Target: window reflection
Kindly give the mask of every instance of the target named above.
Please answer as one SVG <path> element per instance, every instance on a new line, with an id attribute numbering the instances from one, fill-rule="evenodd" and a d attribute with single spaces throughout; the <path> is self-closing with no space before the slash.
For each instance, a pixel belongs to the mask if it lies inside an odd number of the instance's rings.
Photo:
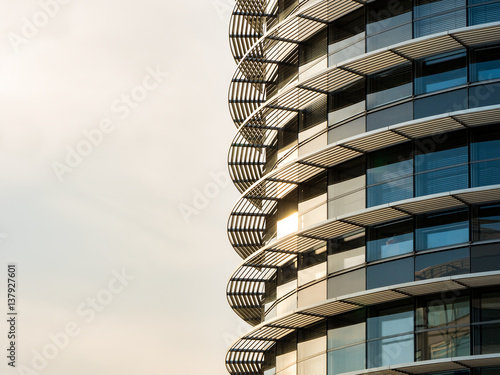
<path id="1" fill-rule="evenodd" d="M 460 51 L 423 59 L 417 62 L 416 67 L 416 73 L 417 77 L 415 83 L 416 94 L 423 94 L 457 86 L 467 82 L 467 68 L 466 55 L 465 51 Z"/>
<path id="2" fill-rule="evenodd" d="M 413 362 L 413 334 L 403 335 L 404 333 L 413 332 L 413 318 L 414 314 L 412 304 L 398 307 L 381 309 L 373 308 L 370 312 L 370 316 L 367 320 L 367 340 L 374 340 L 367 343 L 368 367 L 374 367 L 387 366 L 400 363 Z"/>
<path id="3" fill-rule="evenodd" d="M 367 260 L 371 261 L 375 260 L 403 254 L 413 251 L 413 220 L 406 220 L 401 222 L 385 225 L 377 226 L 370 229 L 367 245 Z"/>
<path id="4" fill-rule="evenodd" d="M 468 212 L 464 210 L 450 212 L 424 215 L 421 216 L 416 230 L 417 250 L 421 250 L 457 244 L 469 241 L 469 231 Z"/>
<path id="5" fill-rule="evenodd" d="M 413 197 L 413 161 L 411 153 L 411 143 L 407 143 L 379 151 L 373 152 L 368 159 L 367 184 L 370 185 L 367 190 L 367 203 L 368 207 L 399 200 Z"/>

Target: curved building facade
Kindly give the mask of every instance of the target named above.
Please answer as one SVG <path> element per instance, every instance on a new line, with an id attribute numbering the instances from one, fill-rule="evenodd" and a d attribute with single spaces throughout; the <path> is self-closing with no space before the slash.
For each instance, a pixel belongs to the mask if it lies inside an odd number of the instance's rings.
<path id="1" fill-rule="evenodd" d="M 230 112 L 238 130 L 229 150 L 229 168 L 234 184 L 241 194 L 228 219 L 229 240 L 243 260 L 229 280 L 227 294 L 230 307 L 253 328 L 230 347 L 225 362 L 230 375 L 300 375 L 381 374 L 484 375 L 500 374 L 500 0 L 237 0 L 230 24 L 230 45 L 238 67 L 229 88 Z"/>

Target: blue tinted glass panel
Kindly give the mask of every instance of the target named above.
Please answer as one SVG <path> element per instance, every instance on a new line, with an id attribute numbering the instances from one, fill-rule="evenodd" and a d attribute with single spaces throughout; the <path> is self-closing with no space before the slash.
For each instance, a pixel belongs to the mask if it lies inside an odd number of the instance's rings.
<path id="1" fill-rule="evenodd" d="M 470 267 L 469 248 L 463 248 L 454 250 L 440 252 L 417 256 L 415 262 L 415 280 L 421 280 L 469 273 Z"/>
<path id="2" fill-rule="evenodd" d="M 467 83 L 466 55 L 464 51 L 457 53 L 453 53 L 425 59 L 417 62 L 417 77 L 415 81 L 415 93 L 418 94 L 428 93 L 453 87 Z"/>
<path id="3" fill-rule="evenodd" d="M 412 39 L 412 23 L 407 23 L 407 24 L 370 36 L 366 38 L 367 44 L 367 52 L 373 51 L 377 49 L 401 42 Z M 411 19 L 411 13 L 407 13 L 407 14 L 399 16 L 402 19 Z M 382 22 L 388 21 L 387 19 Z"/>
<path id="4" fill-rule="evenodd" d="M 468 165 L 464 165 L 458 167 L 448 168 L 430 172 L 419 174 L 415 176 L 416 182 L 416 196 L 421 196 L 443 192 L 446 192 L 460 189 L 464 189 L 468 187 Z"/>
<path id="5" fill-rule="evenodd" d="M 471 67 L 471 81 L 480 81 L 493 79 L 500 78 L 500 46 L 490 46 L 488 47 L 478 48 L 471 51 L 471 58 L 472 62 Z"/>
<path id="6" fill-rule="evenodd" d="M 496 3 L 478 6 L 473 7 L 469 8 L 469 25 L 475 25 L 492 22 L 497 22 L 500 18 L 500 2 Z"/>
<path id="7" fill-rule="evenodd" d="M 413 251 L 413 234 L 414 230 L 413 225 L 413 220 L 405 220 L 396 223 L 381 225 L 368 229 L 367 254 L 367 260 L 370 261 L 376 260 L 407 253 Z"/>
<path id="8" fill-rule="evenodd" d="M 462 243 L 469 241 L 469 227 L 468 222 L 457 222 L 459 223 L 446 224 L 434 227 L 422 229 L 417 229 L 417 236 L 419 240 L 419 249 L 428 249 Z"/>
<path id="9" fill-rule="evenodd" d="M 474 131 L 474 140 L 471 146 L 471 160 L 474 161 L 488 160 L 489 159 L 500 158 L 500 125 L 492 125 L 492 126 L 477 128 Z"/>
<path id="10" fill-rule="evenodd" d="M 419 99 L 414 102 L 414 115 L 415 119 L 433 115 L 451 112 L 468 108 L 468 100 L 467 89 L 460 89 L 462 90 L 457 90 Z"/>
<path id="11" fill-rule="evenodd" d="M 420 37 L 440 32 L 454 29 L 466 26 L 466 12 L 465 8 L 460 10 L 454 11 L 432 17 L 422 19 L 414 22 L 414 37 Z"/>
<path id="12" fill-rule="evenodd" d="M 398 311 L 396 312 L 378 316 L 367 318 L 367 335 L 368 339 L 380 338 L 382 337 L 396 335 L 414 331 L 414 311 Z"/>
<path id="13" fill-rule="evenodd" d="M 409 282 L 414 280 L 413 273 L 414 275 L 414 262 L 412 257 L 383 263 L 368 267 L 366 275 L 367 279 L 367 289 L 369 289 L 402 283 Z"/>
<path id="14" fill-rule="evenodd" d="M 476 239 L 481 241 L 484 240 L 491 240 L 500 238 L 500 205 L 489 205 L 487 206 L 483 206 L 478 209 L 478 216 L 475 221 Z M 500 247 L 498 244 L 497 247 Z"/>
<path id="15" fill-rule="evenodd" d="M 367 343 L 368 359 L 368 368 L 378 367 L 404 363 L 410 363 L 414 361 L 414 342 L 413 335 L 403 335 L 369 342 Z"/>
<path id="16" fill-rule="evenodd" d="M 472 187 L 488 186 L 489 185 L 500 184 L 500 160 L 494 160 L 496 161 L 491 161 L 472 164 L 471 167 L 472 173 L 471 177 L 471 181 Z"/>
<path id="17" fill-rule="evenodd" d="M 467 211 L 455 211 L 441 214 L 423 215 L 420 219 L 416 232 L 417 250 L 422 250 L 468 242 L 469 240 L 469 224 Z"/>
<path id="18" fill-rule="evenodd" d="M 405 254 L 413 251 L 413 232 L 411 233 L 402 234 L 382 239 L 374 240 L 367 243 L 368 248 L 367 253 L 368 261 L 390 257 Z"/>
<path id="19" fill-rule="evenodd" d="M 377 185 L 367 188 L 367 203 L 368 207 L 370 207 L 378 205 L 410 198 L 414 197 L 413 196 L 413 177 L 408 177 L 382 184 Z"/>
<path id="20" fill-rule="evenodd" d="M 413 172 L 413 160 L 403 160 L 399 162 L 393 162 L 389 164 L 378 166 L 380 167 L 369 168 L 367 172 L 367 182 L 369 185 L 387 181 L 395 180 L 405 176 Z M 402 160 L 404 158 L 403 153 L 401 156 Z"/>
<path id="21" fill-rule="evenodd" d="M 428 0 L 416 0 L 414 10 L 414 17 L 419 18 L 424 17 L 443 12 L 455 9 L 460 7 L 464 7 L 466 4 L 466 0 L 434 0 L 436 1 Z"/>
<path id="22" fill-rule="evenodd" d="M 430 145 L 426 147 L 436 150 L 433 152 L 415 154 L 415 168 L 416 172 L 424 171 L 451 166 L 468 162 L 468 148 L 466 145 L 462 146 L 462 144 L 466 144 L 467 139 L 465 133 L 459 132 L 447 137 L 444 142 L 445 143 Z M 425 140 L 432 141 L 432 139 L 427 139 Z M 452 136 L 456 134 L 456 138 Z"/>
<path id="23" fill-rule="evenodd" d="M 500 104 L 500 84 L 494 83 L 495 84 L 484 85 L 472 87 L 469 90 L 469 108 L 475 108 L 484 106 L 495 105 Z"/>
<path id="24" fill-rule="evenodd" d="M 372 113 L 367 116 L 366 125 L 367 132 L 369 131 L 384 127 L 403 122 L 413 120 L 413 102 L 408 102 L 403 104 L 402 104 L 391 107 Z"/>

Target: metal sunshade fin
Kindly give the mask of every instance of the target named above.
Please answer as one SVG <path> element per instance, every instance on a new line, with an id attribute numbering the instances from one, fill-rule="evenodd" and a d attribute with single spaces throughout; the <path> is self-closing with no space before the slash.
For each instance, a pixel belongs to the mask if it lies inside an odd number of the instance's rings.
<path id="1" fill-rule="evenodd" d="M 384 290 L 376 291 L 372 292 L 368 291 L 362 294 L 356 296 L 350 297 L 346 297 L 344 300 L 347 302 L 364 306 L 369 306 L 387 302 L 394 301 L 401 299 L 408 298 L 408 296 L 404 294 L 398 292 L 384 287 Z"/>
<path id="2" fill-rule="evenodd" d="M 408 138 L 388 130 L 386 131 L 379 131 L 372 135 L 355 140 L 344 143 L 343 145 L 364 152 L 368 152 L 385 147 L 406 141 L 408 141 Z"/>
<path id="3" fill-rule="evenodd" d="M 447 34 L 435 37 L 424 37 L 424 40 L 419 40 L 417 39 L 412 42 L 393 48 L 392 50 L 412 60 L 439 53 L 463 47 L 460 43 Z"/>
<path id="4" fill-rule="evenodd" d="M 356 310 L 362 307 L 355 305 L 341 301 L 334 301 L 319 306 L 304 310 L 305 313 L 319 315 L 317 316 L 329 317 L 329 316 L 341 314 L 345 312 Z"/>
<path id="5" fill-rule="evenodd" d="M 463 43 L 469 46 L 474 45 L 497 41 L 499 37 L 500 33 L 500 25 L 497 21 L 494 25 L 486 27 L 482 26 L 471 30 L 467 30 L 455 33 L 453 35 Z"/>
<path id="6" fill-rule="evenodd" d="M 404 373 L 411 374 L 425 374 L 430 372 L 443 371 L 448 371 L 459 370 L 467 368 L 467 367 L 455 362 L 453 362 L 452 358 L 446 358 L 444 359 L 435 360 L 427 361 L 423 362 L 416 365 L 403 366 L 399 367 Z"/>
<path id="7" fill-rule="evenodd" d="M 457 121 L 451 117 L 447 116 L 448 117 L 442 117 L 425 121 L 420 121 L 414 122 L 414 121 L 410 124 L 402 126 L 391 126 L 390 129 L 393 129 L 402 134 L 410 138 L 416 138 L 438 134 L 460 129 L 465 127 Z"/>
<path id="8" fill-rule="evenodd" d="M 334 221 L 327 223 L 316 228 L 307 230 L 302 234 L 309 236 L 320 238 L 323 240 L 326 240 L 333 237 L 337 237 L 359 229 L 360 227 L 352 224 L 339 221 Z"/>
<path id="9" fill-rule="evenodd" d="M 446 195 L 433 198 L 423 199 L 417 201 L 399 204 L 393 207 L 397 208 L 415 215 L 423 213 L 465 206 L 464 203 L 456 199 L 450 195 Z"/>
<path id="10" fill-rule="evenodd" d="M 461 199 L 470 204 L 484 203 L 492 201 L 499 200 L 500 198 L 500 188 L 496 184 L 494 188 L 491 187 L 486 189 L 482 189 L 475 191 L 461 193 L 456 195 Z"/>
<path id="11" fill-rule="evenodd" d="M 483 110 L 475 111 L 471 113 L 466 113 L 455 116 L 458 120 L 464 123 L 468 126 L 475 126 L 489 124 L 494 123 L 498 123 L 500 120 L 500 109 L 497 104 L 494 108 L 487 110 Z"/>
<path id="12" fill-rule="evenodd" d="M 466 287 L 455 282 L 447 278 L 448 279 L 441 280 L 431 279 L 424 282 L 418 282 L 409 286 L 399 287 L 396 289 L 409 295 L 414 296 L 436 293 L 447 291 L 465 289 Z"/>
<path id="13" fill-rule="evenodd" d="M 341 220 L 357 225 L 365 227 L 384 222 L 408 216 L 408 214 L 397 210 L 392 207 L 384 207 L 375 209 L 348 217 L 342 217 Z"/>
<path id="14" fill-rule="evenodd" d="M 401 63 L 407 61 L 406 59 L 399 55 L 389 50 L 383 51 L 368 55 L 366 55 L 361 59 L 343 64 L 340 67 L 356 72 L 363 75 L 370 74 Z"/>

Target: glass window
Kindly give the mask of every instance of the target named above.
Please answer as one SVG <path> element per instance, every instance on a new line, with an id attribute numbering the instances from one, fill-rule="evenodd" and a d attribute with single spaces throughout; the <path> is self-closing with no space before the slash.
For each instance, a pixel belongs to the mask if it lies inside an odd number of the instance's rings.
<path id="1" fill-rule="evenodd" d="M 471 273 L 479 272 L 483 272 L 500 270 L 500 244 L 496 243 L 495 244 L 479 245 L 472 247 L 471 254 Z"/>
<path id="2" fill-rule="evenodd" d="M 278 131 L 278 150 L 286 148 L 293 144 L 296 144 L 298 139 L 298 117 L 294 117 Z"/>
<path id="3" fill-rule="evenodd" d="M 328 298 L 335 298 L 341 296 L 358 292 L 365 290 L 365 269 L 359 269 L 354 271 L 353 271 L 336 276 L 328 279 Z"/>
<path id="4" fill-rule="evenodd" d="M 321 263 L 326 262 L 326 255 L 327 255 L 325 246 L 322 246 L 318 249 L 299 254 L 299 271 L 316 265 Z"/>
<path id="5" fill-rule="evenodd" d="M 350 13 L 330 23 L 329 28 L 329 40 L 328 53 L 329 51 L 328 65 L 332 66 L 346 60 L 362 54 L 365 52 L 365 16 L 364 7 L 363 7 Z"/>
<path id="6" fill-rule="evenodd" d="M 314 35 L 299 44 L 299 66 L 302 66 L 323 56 L 326 56 L 327 52 L 327 28 L 321 30 Z"/>
<path id="7" fill-rule="evenodd" d="M 416 62 L 416 70 L 415 93 L 418 94 L 428 93 L 453 87 L 467 83 L 467 64 L 465 51 L 459 51 L 445 54 L 423 59 Z"/>
<path id="8" fill-rule="evenodd" d="M 468 89 L 460 89 L 418 99 L 414 101 L 414 115 L 415 119 L 435 115 L 462 110 L 468 108 Z"/>
<path id="9" fill-rule="evenodd" d="M 453 294 L 445 299 L 443 295 L 437 295 L 433 298 L 429 297 L 421 301 L 417 309 L 416 322 L 416 328 L 417 330 L 438 328 L 453 325 L 461 325 L 469 323 L 470 319 L 470 311 L 468 294 L 459 295 Z"/>
<path id="10" fill-rule="evenodd" d="M 393 106 L 368 114 L 366 121 L 366 131 L 369 131 L 412 120 L 413 118 L 413 102 L 407 102 L 405 103 Z"/>
<path id="11" fill-rule="evenodd" d="M 417 250 L 422 250 L 463 243 L 469 241 L 469 231 L 468 210 L 459 210 L 450 212 L 438 213 L 426 215 L 422 215 L 417 223 L 416 238 Z"/>
<path id="12" fill-rule="evenodd" d="M 330 240 L 328 247 L 328 274 L 359 265 L 365 263 L 365 235 L 364 231 L 344 237 Z"/>
<path id="13" fill-rule="evenodd" d="M 371 289 L 391 285 L 414 281 L 414 259 L 412 258 L 408 258 L 382 263 L 367 267 L 366 273 L 367 283 L 367 289 Z"/>
<path id="14" fill-rule="evenodd" d="M 469 4 L 473 4 L 476 5 L 469 8 L 469 25 L 475 25 L 492 22 L 497 22 L 500 18 L 500 2 L 491 2 L 487 0 L 469 0 Z M 481 4 L 485 2 L 487 4 Z"/>
<path id="15" fill-rule="evenodd" d="M 330 218 L 342 215 L 351 212 L 360 210 L 366 208 L 366 198 L 365 187 L 366 179 L 365 175 L 366 169 L 365 157 L 358 157 L 334 167 L 329 170 L 328 205 L 328 217 Z"/>
<path id="16" fill-rule="evenodd" d="M 479 326 L 480 348 L 479 354 L 487 354 L 500 353 L 500 324 L 484 324 Z"/>
<path id="17" fill-rule="evenodd" d="M 413 362 L 414 357 L 413 340 L 413 329 L 414 314 L 412 305 L 405 305 L 391 308 L 374 308 L 369 310 L 369 317 L 367 320 L 367 335 L 368 341 L 367 345 L 368 357 L 368 367 L 375 367 L 386 366 L 401 363 Z"/>
<path id="18" fill-rule="evenodd" d="M 435 138 L 426 138 L 416 141 L 415 169 L 416 173 L 416 195 L 421 196 L 436 193 L 460 189 L 468 187 L 468 164 L 450 168 L 449 167 L 469 162 L 468 161 L 468 143 L 466 131 L 458 131 L 446 135 L 441 142 L 436 142 Z"/>
<path id="19" fill-rule="evenodd" d="M 454 295 L 445 299 L 442 295 L 438 295 L 434 298 L 427 298 L 420 302 L 420 306 L 417 308 L 416 323 L 416 330 L 428 330 L 417 334 L 417 349 L 416 354 L 417 360 L 426 360 L 469 355 L 470 351 L 470 314 L 469 299 L 467 295 Z"/>
<path id="20" fill-rule="evenodd" d="M 489 84 L 476 86 L 469 88 L 469 108 L 476 108 L 485 106 L 494 105 L 500 104 L 500 83 Z"/>
<path id="21" fill-rule="evenodd" d="M 500 367 L 489 367 L 487 368 L 482 368 L 481 371 L 481 375 L 496 375 L 500 373 Z"/>
<path id="22" fill-rule="evenodd" d="M 445 251 L 417 256 L 415 260 L 415 280 L 421 280 L 442 277 L 468 273 L 470 272 L 470 265 L 469 248 L 462 248 L 453 250 Z"/>
<path id="23" fill-rule="evenodd" d="M 411 252 L 413 251 L 413 235 L 414 231 L 413 224 L 413 220 L 405 220 L 400 222 L 376 226 L 368 230 L 367 255 L 367 260 L 371 261 L 399 255 Z"/>
<path id="24" fill-rule="evenodd" d="M 412 2 L 408 0 L 401 0 L 399 1 L 376 1 L 367 5 L 367 23 L 366 27 L 367 37 L 367 51 L 371 51 L 413 38 L 412 37 L 412 28 L 411 24 L 412 16 Z"/>
<path id="25" fill-rule="evenodd" d="M 366 334 L 365 313 L 363 309 L 358 311 L 340 315 L 329 320 L 328 341 L 328 349 L 334 349 L 328 353 L 328 375 L 334 375 L 346 372 L 360 370 L 365 368 L 365 340 Z"/>
<path id="26" fill-rule="evenodd" d="M 368 78 L 368 84 L 367 107 L 369 109 L 399 100 L 412 95 L 412 68 L 411 63 L 407 63 L 370 76 Z"/>
<path id="27" fill-rule="evenodd" d="M 453 327 L 455 328 L 439 329 L 416 334 L 417 344 L 416 361 L 428 360 L 470 355 L 470 327 Z"/>
<path id="28" fill-rule="evenodd" d="M 329 319 L 328 324 L 328 349 L 333 349 L 366 341 L 365 340 L 365 309 L 360 309 L 358 310 L 338 315 Z"/>
<path id="29" fill-rule="evenodd" d="M 327 193 L 327 173 L 321 173 L 316 176 L 304 182 L 299 184 L 299 203 L 312 199 Z"/>
<path id="30" fill-rule="evenodd" d="M 500 320 L 500 291 L 490 291 L 488 292 L 482 292 L 480 298 L 480 304 L 479 317 L 481 322 Z"/>
<path id="31" fill-rule="evenodd" d="M 419 37 L 466 26 L 466 8 L 465 10 L 466 0 L 415 0 L 414 17 L 417 19 L 414 23 L 414 37 Z"/>
<path id="32" fill-rule="evenodd" d="M 363 7 L 337 19 L 329 24 L 329 43 L 332 44 L 338 43 L 342 41 L 349 40 L 354 36 L 364 33 L 365 29 L 365 13 Z"/>
<path id="33" fill-rule="evenodd" d="M 299 123 L 299 131 L 303 131 L 321 123 L 327 121 L 327 96 L 323 96 L 301 111 L 301 115 Z"/>
<path id="34" fill-rule="evenodd" d="M 481 81 L 500 78 L 500 46 L 496 45 L 497 46 L 490 46 L 474 49 L 471 52 L 471 81 Z"/>
<path id="35" fill-rule="evenodd" d="M 490 205 L 488 206 L 483 206 L 478 208 L 478 212 L 477 217 L 474 221 L 474 225 L 475 239 L 480 241 L 487 240 L 500 239 L 500 205 Z"/>
<path id="36" fill-rule="evenodd" d="M 342 109 L 350 107 L 365 100 L 365 79 L 360 79 L 350 84 L 330 93 L 329 96 L 329 112 L 337 111 Z"/>
<path id="37" fill-rule="evenodd" d="M 367 205 L 368 207 L 409 198 L 413 197 L 413 165 L 412 148 L 411 143 L 404 143 L 404 144 L 371 153 L 368 160 L 367 180 L 367 184 L 370 185 L 367 190 Z"/>
<path id="38" fill-rule="evenodd" d="M 328 353 L 328 375 L 335 375 L 352 371 L 361 370 L 365 368 L 365 343 L 354 345 L 335 350 Z"/>
<path id="39" fill-rule="evenodd" d="M 483 161 L 479 163 L 473 163 L 471 166 L 471 183 L 472 187 L 483 186 L 500 183 L 500 131 L 497 125 L 483 127 L 473 130 L 473 142 L 471 145 L 471 158 L 472 162 Z"/>
<path id="40" fill-rule="evenodd" d="M 295 261 L 287 265 L 283 266 L 278 269 L 278 285 L 282 285 L 297 279 L 297 262 Z"/>

